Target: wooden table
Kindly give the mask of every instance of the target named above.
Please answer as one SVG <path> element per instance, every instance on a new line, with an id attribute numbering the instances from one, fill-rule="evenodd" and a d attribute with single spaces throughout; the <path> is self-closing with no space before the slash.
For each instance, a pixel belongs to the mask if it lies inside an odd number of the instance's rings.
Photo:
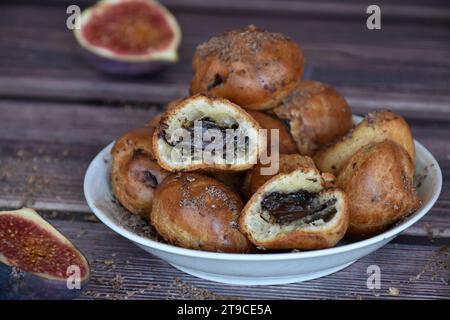
<path id="1" fill-rule="evenodd" d="M 141 78 L 126 78 L 107 76 L 93 69 L 81 56 L 72 34 L 65 27 L 67 5 L 75 3 L 85 8 L 92 0 L 7 0 L 0 3 L 0 207 L 6 210 L 26 205 L 37 209 L 76 244 L 89 258 L 93 271 L 90 287 L 80 297 L 90 299 L 252 298 L 311 299 L 334 298 L 344 299 L 409 298 L 423 299 L 450 298 L 449 243 L 450 231 L 450 7 L 446 0 L 377 1 L 382 11 L 382 30 L 368 31 L 365 10 L 369 3 L 353 0 L 343 2 L 338 0 L 300 2 L 292 0 L 232 1 L 169 0 L 163 1 L 174 13 L 182 26 L 183 34 L 180 63 L 156 76 Z M 426 217 L 403 233 L 391 243 L 340 272 L 323 278 L 299 284 L 257 287 L 241 287 L 213 283 L 186 275 L 120 237 L 94 218 L 85 202 L 82 186 L 85 171 L 89 163 L 102 147 L 129 129 L 144 125 L 167 101 L 186 95 L 191 73 L 190 59 L 197 44 L 222 31 L 250 24 L 288 34 L 302 45 L 307 58 L 306 77 L 330 83 L 339 88 L 348 100 L 356 115 L 387 107 L 406 116 L 416 137 L 435 155 L 443 171 L 444 185 L 438 202 Z M 382 273 L 382 289 L 368 291 L 366 268 L 372 264 L 380 265 Z"/>

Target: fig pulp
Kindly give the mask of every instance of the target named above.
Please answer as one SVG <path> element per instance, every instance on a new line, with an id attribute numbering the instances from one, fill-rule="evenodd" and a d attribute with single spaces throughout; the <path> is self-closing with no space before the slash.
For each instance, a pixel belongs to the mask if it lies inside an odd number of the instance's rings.
<path id="1" fill-rule="evenodd" d="M 148 73 L 168 64 L 176 62 L 178 58 L 177 51 L 181 37 L 181 33 L 177 22 L 168 10 L 154 0 L 103 0 L 93 7 L 84 11 L 81 17 L 81 30 L 75 30 L 75 36 L 79 43 L 87 52 L 90 59 L 97 66 L 107 72 L 121 74 L 141 74 Z"/>
<path id="2" fill-rule="evenodd" d="M 74 247 L 72 243 L 31 209 L 24 208 L 16 211 L 6 211 L 0 212 L 0 299 L 68 299 L 77 297 L 89 279 L 90 269 L 87 261 L 81 253 Z"/>

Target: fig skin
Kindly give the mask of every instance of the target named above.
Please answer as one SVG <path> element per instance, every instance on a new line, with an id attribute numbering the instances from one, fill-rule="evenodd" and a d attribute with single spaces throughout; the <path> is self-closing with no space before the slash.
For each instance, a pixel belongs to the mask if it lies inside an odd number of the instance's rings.
<path id="1" fill-rule="evenodd" d="M 178 49 L 182 37 L 180 28 L 176 19 L 166 8 L 156 1 L 152 0 L 102 0 L 95 5 L 83 11 L 81 18 L 81 29 L 74 29 L 74 34 L 77 41 L 81 48 L 82 53 L 91 64 L 100 70 L 104 72 L 117 75 L 132 76 L 145 75 L 155 73 L 178 62 Z M 146 52 L 141 53 L 125 52 L 118 52 L 111 48 L 97 45 L 88 40 L 83 31 L 86 26 L 91 20 L 96 18 L 96 15 L 101 15 L 105 10 L 134 2 L 141 4 L 146 3 L 150 6 L 151 10 L 158 12 L 167 24 L 163 27 L 171 31 L 171 33 L 168 45 L 162 48 L 154 48 L 149 46 Z"/>
<path id="2" fill-rule="evenodd" d="M 82 48 L 81 51 L 82 54 L 89 63 L 94 66 L 98 69 L 106 73 L 114 75 L 125 76 L 139 76 L 151 74 L 159 72 L 174 64 L 175 62 L 156 61 L 136 62 L 130 62 L 120 61 L 113 59 L 102 57 L 86 49 Z"/>
<path id="3" fill-rule="evenodd" d="M 13 268 L 0 262 L 0 300 L 71 300 L 78 297 L 86 286 L 88 281 L 86 280 L 81 283 L 81 289 L 68 290 L 66 280 L 61 281 L 48 279 L 39 276 L 28 272 L 17 272 L 17 269 Z"/>
<path id="4" fill-rule="evenodd" d="M 17 219 L 17 225 L 8 225 L 14 234 L 14 238 L 12 238 L 4 233 L 0 232 L 0 248 L 4 248 L 6 245 L 11 246 L 12 241 L 11 239 L 18 238 L 22 233 L 27 232 L 23 239 L 27 239 L 34 236 L 30 233 L 36 229 L 36 238 L 32 238 L 33 249 L 37 251 L 42 250 L 39 254 L 45 254 L 45 261 L 44 265 L 48 266 L 49 262 L 53 261 L 51 267 L 55 267 L 56 263 L 61 263 L 61 257 L 66 257 L 68 250 L 72 254 L 71 259 L 75 258 L 81 263 L 82 277 L 80 280 L 81 289 L 68 289 L 67 284 L 67 278 L 71 275 L 65 275 L 63 277 L 51 272 L 44 272 L 43 267 L 36 264 L 31 266 L 26 266 L 29 247 L 24 243 L 17 244 L 15 248 L 8 247 L 2 250 L 13 249 L 16 255 L 13 259 L 8 255 L 7 251 L 0 251 L 0 300 L 5 299 L 23 300 L 34 299 L 73 299 L 77 297 L 88 284 L 90 276 L 90 269 L 88 261 L 86 259 L 75 246 L 52 226 L 38 215 L 33 209 L 23 208 L 19 210 L 0 212 L 0 218 L 9 218 L 9 223 Z M 56 254 L 51 254 L 56 247 L 52 246 L 49 254 L 47 248 L 38 247 L 40 243 L 44 243 L 42 246 L 56 243 L 62 251 Z M 41 242 L 37 240 L 42 238 L 42 231 L 45 235 L 45 239 Z M 66 261 L 67 265 L 74 262 Z M 17 256 L 22 257 L 20 262 Z M 24 225 L 29 228 L 23 228 Z"/>

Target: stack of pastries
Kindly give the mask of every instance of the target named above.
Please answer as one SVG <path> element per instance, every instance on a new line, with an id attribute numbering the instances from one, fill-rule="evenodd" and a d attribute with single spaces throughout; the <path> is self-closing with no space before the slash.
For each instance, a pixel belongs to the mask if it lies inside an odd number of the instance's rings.
<path id="1" fill-rule="evenodd" d="M 111 184 L 114 195 L 125 208 L 149 221 L 165 241 L 184 248 L 221 252 L 247 253 L 259 250 L 309 250 L 333 247 L 344 237 L 363 238 L 378 234 L 416 210 L 422 204 L 413 185 L 415 150 L 410 128 L 402 117 L 390 111 L 371 112 L 355 127 L 352 122 L 352 112 L 344 97 L 332 86 L 316 81 L 302 80 L 305 59 L 301 48 L 288 37 L 249 26 L 217 36 L 198 46 L 193 58 L 193 74 L 190 90 L 191 96 L 168 103 L 165 111 L 150 121 L 148 125 L 125 134 L 117 140 L 112 150 Z M 209 160 L 192 154 L 184 155 L 175 147 L 180 143 L 179 128 L 193 134 L 189 142 L 205 151 L 209 146 L 195 140 L 195 128 L 214 129 L 225 139 L 227 130 L 232 129 L 255 142 L 252 147 L 247 140 L 232 139 L 233 162 L 228 160 L 225 148 Z M 270 154 L 268 147 L 272 144 L 257 137 L 261 129 L 279 129 L 279 156 L 272 158 L 279 170 L 267 173 L 271 164 L 262 161 L 261 154 Z"/>

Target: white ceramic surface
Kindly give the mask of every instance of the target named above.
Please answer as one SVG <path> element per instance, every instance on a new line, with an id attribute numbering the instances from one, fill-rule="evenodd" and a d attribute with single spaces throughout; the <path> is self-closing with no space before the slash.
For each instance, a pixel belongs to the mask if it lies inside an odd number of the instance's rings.
<path id="1" fill-rule="evenodd" d="M 304 281 L 324 276 L 333 273 L 346 267 L 362 257 L 378 249 L 390 241 L 400 233 L 423 217 L 431 208 L 436 201 L 441 190 L 442 177 L 439 165 L 429 151 L 416 141 L 416 176 L 421 176 L 423 180 L 418 188 L 419 195 L 423 202 L 422 207 L 402 222 L 384 233 L 362 241 L 340 244 L 336 247 L 327 249 L 304 252 L 258 254 L 234 254 L 209 252 L 186 249 L 153 240 L 149 238 L 138 234 L 121 221 L 125 216 L 132 215 L 125 212 L 113 199 L 109 178 L 112 142 L 97 155 L 88 168 L 84 182 L 85 197 L 90 208 L 101 221 L 113 230 L 136 244 L 148 252 L 166 261 L 175 267 L 185 272 L 201 278 L 224 283 L 244 285 L 258 285 L 283 284 Z M 354 122 L 359 122 L 361 117 L 354 117 Z"/>

